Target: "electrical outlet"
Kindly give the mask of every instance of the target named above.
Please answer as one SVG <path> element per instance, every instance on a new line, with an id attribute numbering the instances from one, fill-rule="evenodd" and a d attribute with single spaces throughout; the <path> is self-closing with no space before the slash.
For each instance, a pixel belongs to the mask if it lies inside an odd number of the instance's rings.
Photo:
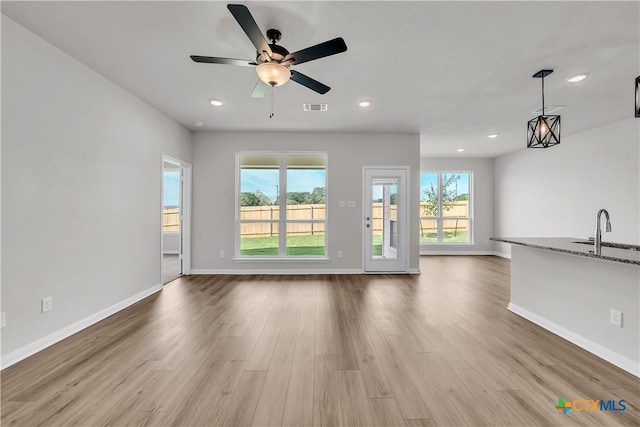
<path id="1" fill-rule="evenodd" d="M 616 326 L 622 327 L 623 316 L 623 312 L 613 309 L 611 309 L 610 316 L 610 323 Z"/>
<path id="2" fill-rule="evenodd" d="M 219 258 L 224 258 L 225 254 L 225 253 L 224 251 L 220 251 L 219 256 L 221 257 Z"/>
<path id="3" fill-rule="evenodd" d="M 343 253 L 340 249 L 338 252 L 338 258 L 342 258 L 343 257 Z"/>
<path id="4" fill-rule="evenodd" d="M 4 328 L 6 325 L 6 314 L 7 313 L 3 312 L 1 313 L 0 314 L 0 328 Z"/>
<path id="5" fill-rule="evenodd" d="M 41 300 L 41 312 L 44 313 L 49 311 L 52 310 L 52 297 L 46 297 Z"/>

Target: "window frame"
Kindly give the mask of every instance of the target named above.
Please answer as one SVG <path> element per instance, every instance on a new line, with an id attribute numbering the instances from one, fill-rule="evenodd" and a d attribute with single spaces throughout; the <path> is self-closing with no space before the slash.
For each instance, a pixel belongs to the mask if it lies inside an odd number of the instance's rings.
<path id="1" fill-rule="evenodd" d="M 242 151 L 236 153 L 235 166 L 235 244 L 234 261 L 328 261 L 328 231 L 329 227 L 328 178 L 328 153 L 317 151 Z M 279 184 L 278 193 L 278 204 L 279 212 L 277 220 L 241 220 L 241 208 L 240 204 L 241 186 L 241 158 L 245 155 L 278 157 L 278 175 Z M 322 156 L 324 160 L 324 174 L 325 206 L 324 219 L 287 219 L 287 157 L 296 156 Z M 241 227 L 242 223 L 266 223 L 277 224 L 278 230 L 278 255 L 241 255 Z M 308 224 L 324 224 L 324 255 L 287 255 L 287 224 Z"/>
<path id="2" fill-rule="evenodd" d="M 474 228 L 474 186 L 473 171 L 469 170 L 456 170 L 445 169 L 441 170 L 421 170 L 419 175 L 426 174 L 436 174 L 437 178 L 438 207 L 438 216 L 424 216 L 421 209 L 419 218 L 420 224 L 424 220 L 435 220 L 437 225 L 437 238 L 435 242 L 420 242 L 420 246 L 454 246 L 475 245 Z M 442 193 L 441 189 L 442 183 L 442 179 L 444 174 L 448 175 L 455 174 L 468 174 L 469 178 L 468 188 L 469 190 L 469 208 L 469 217 L 459 217 L 443 216 L 442 201 Z M 469 241 L 465 242 L 448 242 L 444 241 L 444 220 L 454 220 L 456 219 L 468 221 L 469 237 Z M 420 202 L 422 202 L 422 189 L 420 195 Z"/>

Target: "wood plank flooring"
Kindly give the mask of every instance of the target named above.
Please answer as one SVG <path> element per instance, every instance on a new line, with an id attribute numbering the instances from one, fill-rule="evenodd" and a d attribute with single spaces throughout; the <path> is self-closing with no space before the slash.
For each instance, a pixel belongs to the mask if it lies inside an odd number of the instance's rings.
<path id="1" fill-rule="evenodd" d="M 172 281 L 163 291 L 1 372 L 2 425 L 34 425 L 273 426 L 361 426 L 600 425 L 640 425 L 640 380 L 506 310 L 509 292 L 509 261 L 492 256 L 459 257 L 421 257 L 421 275 L 191 276 Z M 553 408 L 560 396 L 566 399 L 625 399 L 627 411 L 570 412 L 567 416 Z"/>

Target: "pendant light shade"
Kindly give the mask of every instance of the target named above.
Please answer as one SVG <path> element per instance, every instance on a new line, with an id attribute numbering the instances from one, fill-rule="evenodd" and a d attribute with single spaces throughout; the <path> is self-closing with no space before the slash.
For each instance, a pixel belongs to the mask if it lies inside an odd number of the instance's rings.
<path id="1" fill-rule="evenodd" d="M 635 80 L 635 116 L 636 118 L 640 118 L 640 76 L 638 76 Z"/>
<path id="2" fill-rule="evenodd" d="M 266 84 L 272 86 L 280 86 L 286 83 L 290 79 L 291 75 L 290 70 L 286 67 L 277 63 L 273 62 L 266 62 L 261 64 L 256 67 L 256 71 L 260 80 Z"/>
<path id="3" fill-rule="evenodd" d="M 542 70 L 531 76 L 534 78 L 542 78 L 542 111 L 540 115 L 530 120 L 527 127 L 527 148 L 546 148 L 560 144 L 560 115 L 545 115 L 544 110 L 544 77 L 552 73 L 554 70 Z"/>
<path id="4" fill-rule="evenodd" d="M 527 148 L 547 148 L 560 143 L 560 115 L 541 115 L 531 119 L 528 123 L 528 139 Z"/>

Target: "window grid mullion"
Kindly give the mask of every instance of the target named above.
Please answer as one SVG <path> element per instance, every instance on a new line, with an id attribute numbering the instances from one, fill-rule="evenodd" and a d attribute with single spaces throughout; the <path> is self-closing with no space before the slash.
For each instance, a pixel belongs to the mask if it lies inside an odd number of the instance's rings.
<path id="1" fill-rule="evenodd" d="M 286 244 L 287 230 L 286 226 L 287 222 L 286 220 L 287 210 L 286 211 L 287 203 L 287 182 L 286 177 L 287 173 L 286 154 L 280 154 L 279 173 L 279 192 L 278 196 L 280 213 L 279 218 L 278 252 L 280 257 L 286 257 Z"/>

